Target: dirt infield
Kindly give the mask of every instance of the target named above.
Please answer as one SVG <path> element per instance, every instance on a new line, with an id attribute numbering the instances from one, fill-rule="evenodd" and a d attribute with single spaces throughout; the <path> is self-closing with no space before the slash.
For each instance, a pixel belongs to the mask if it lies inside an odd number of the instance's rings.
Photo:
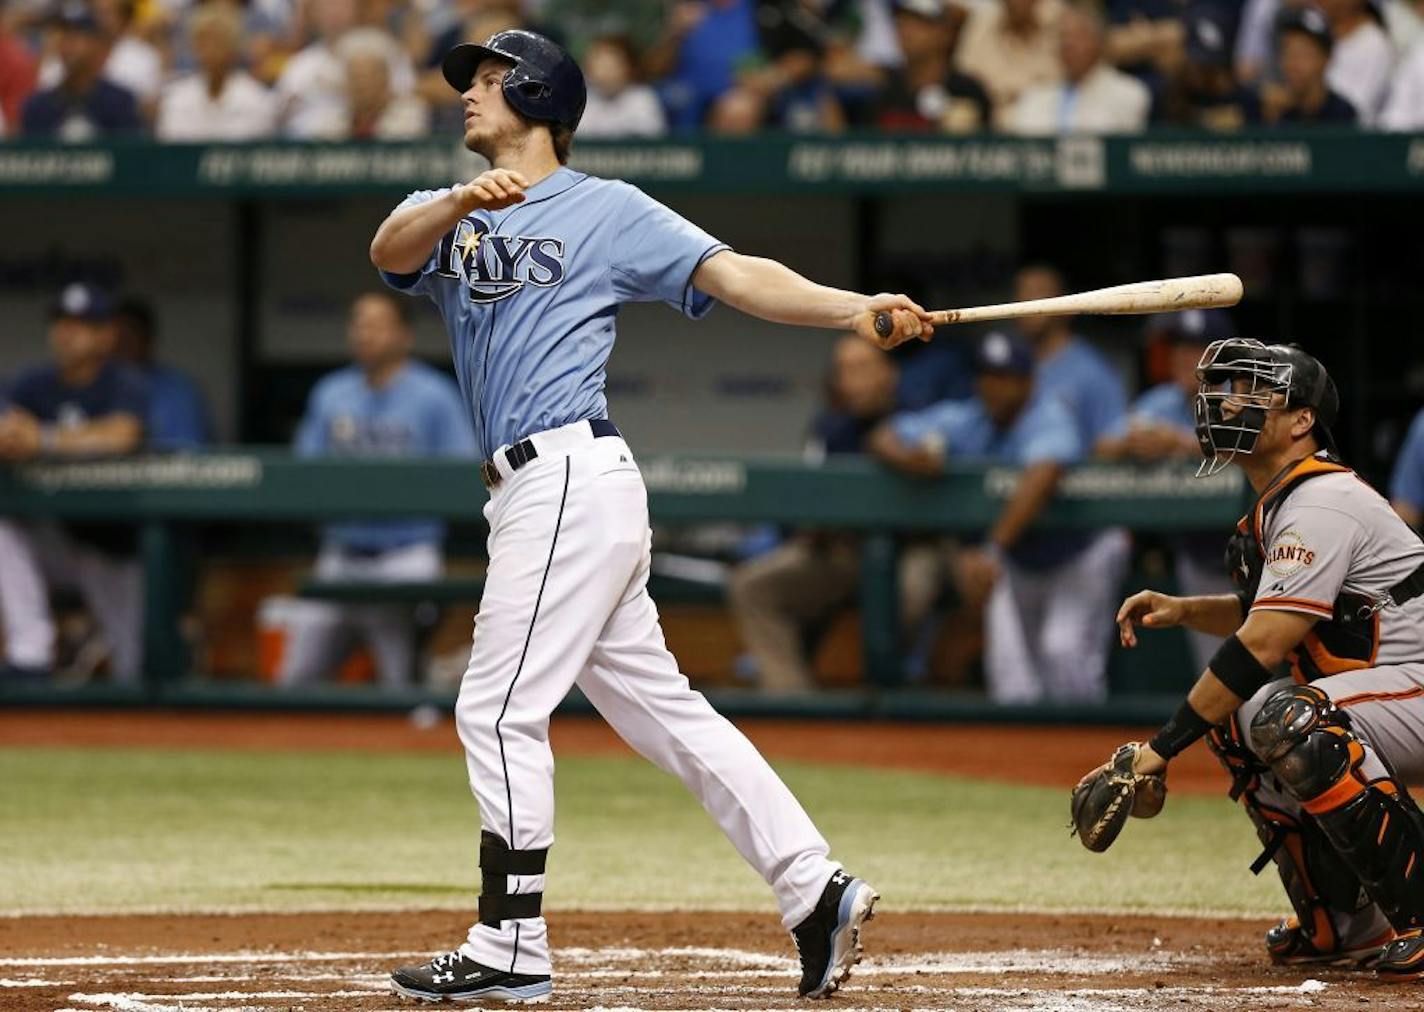
<path id="1" fill-rule="evenodd" d="M 886 1010 L 1062 1010 L 1068 1012 L 1162 1009 L 1252 1010 L 1297 1007 L 1327 1010 L 1422 1007 L 1414 987 L 1378 984 L 1370 975 L 1343 971 L 1270 968 L 1259 953 L 1259 925 L 1244 922 L 1142 917 L 1116 918 L 1029 915 L 897 914 L 887 911 L 866 927 L 867 958 L 828 1007 Z M 361 914 L 167 918 L 130 917 L 0 920 L 0 1007 L 13 1012 L 297 1012 L 376 1012 L 423 1007 L 393 997 L 385 980 L 390 968 L 442 951 L 463 936 L 465 920 L 447 911 L 424 914 Z M 621 1010 L 743 1010 L 806 1007 L 794 997 L 795 963 L 789 940 L 772 917 L 746 914 L 571 914 L 550 920 L 556 955 L 555 993 L 544 1008 Z"/>
<path id="2" fill-rule="evenodd" d="M 1082 773 L 1103 762 L 1122 741 L 1150 738 L 1152 729 L 1049 726 L 955 725 L 753 719 L 736 722 L 764 754 L 773 759 L 880 766 L 1068 789 Z M 460 747 L 451 720 L 440 719 L 428 727 L 398 715 L 257 714 L 196 712 L 21 710 L 0 713 L 0 746 L 143 747 L 446 752 L 457 755 Z M 551 739 L 556 755 L 627 753 L 628 749 L 600 719 L 572 717 L 553 721 Z M 1224 774 L 1203 745 L 1195 746 L 1173 762 L 1170 788 L 1177 793 L 1224 794 Z"/>
<path id="3" fill-rule="evenodd" d="M 869 926 L 867 959 L 830 1006 L 880 1010 L 1060 1010 L 1066 1012 L 1163 1009 L 1424 1008 L 1424 991 L 1378 984 L 1370 975 L 1330 969 L 1283 969 L 1267 966 L 1260 945 L 1263 922 L 1132 916 L 897 912 L 890 907 Z M 385 976 L 394 965 L 421 960 L 456 943 L 468 927 L 465 914 L 411 913 L 0 918 L 0 1009 L 10 1012 L 374 1012 L 419 1008 L 390 994 Z M 803 1005 L 794 998 L 795 962 L 789 940 L 769 913 L 560 913 L 550 919 L 557 961 L 555 994 L 546 1007 L 610 1012 L 777 1009 Z M 745 721 L 742 728 L 771 758 L 876 765 L 1064 787 L 1141 729 L 967 727 Z M 445 752 L 455 756 L 458 745 L 448 720 L 421 727 L 402 717 L 191 713 L 14 711 L 0 714 L 0 745 Z M 558 720 L 551 731 L 556 754 L 604 754 L 625 748 L 599 721 Z M 1219 793 L 1222 779 L 1209 755 L 1195 747 L 1173 770 L 1174 791 Z"/>

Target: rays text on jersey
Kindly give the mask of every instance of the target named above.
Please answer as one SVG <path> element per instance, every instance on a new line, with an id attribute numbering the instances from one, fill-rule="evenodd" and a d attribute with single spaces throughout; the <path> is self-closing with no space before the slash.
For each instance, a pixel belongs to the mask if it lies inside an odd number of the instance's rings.
<path id="1" fill-rule="evenodd" d="M 463 279 L 468 287 L 472 302 L 491 303 L 510 297 L 527 283 L 540 287 L 552 287 L 562 283 L 565 273 L 563 261 L 564 241 L 559 238 L 530 236 L 507 236 L 488 233 L 483 223 L 463 220 L 443 238 L 438 255 L 437 272 L 443 276 Z"/>

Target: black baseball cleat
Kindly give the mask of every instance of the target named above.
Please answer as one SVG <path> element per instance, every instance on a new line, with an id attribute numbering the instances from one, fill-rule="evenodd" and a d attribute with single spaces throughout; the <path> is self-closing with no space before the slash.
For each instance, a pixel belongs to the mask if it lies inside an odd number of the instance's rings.
<path id="1" fill-rule="evenodd" d="M 1297 918 L 1289 916 L 1267 931 L 1265 937 L 1265 944 L 1272 962 L 1278 965 L 1338 965 L 1356 969 L 1367 969 L 1380 958 L 1383 947 L 1395 937 L 1391 928 L 1376 938 L 1357 943 L 1343 943 L 1328 950 L 1318 949 L 1302 929 Z"/>
<path id="2" fill-rule="evenodd" d="M 1400 982 L 1424 979 L 1424 930 L 1416 928 L 1401 934 L 1384 947 L 1374 969 L 1378 977 L 1382 981 Z"/>
<path id="3" fill-rule="evenodd" d="M 551 976 L 513 973 L 489 967 L 470 958 L 458 949 L 422 965 L 402 967 L 391 974 L 392 990 L 406 997 L 429 1002 L 478 1000 L 483 999 L 511 1002 L 535 1002 L 548 997 L 552 992 Z"/>
<path id="4" fill-rule="evenodd" d="M 873 917 L 873 907 L 880 897 L 869 884 L 838 870 L 830 879 L 811 914 L 791 931 L 799 953 L 802 972 L 797 994 L 813 999 L 828 997 L 849 977 L 852 967 L 860 962 L 863 949 L 860 940 L 861 925 Z"/>

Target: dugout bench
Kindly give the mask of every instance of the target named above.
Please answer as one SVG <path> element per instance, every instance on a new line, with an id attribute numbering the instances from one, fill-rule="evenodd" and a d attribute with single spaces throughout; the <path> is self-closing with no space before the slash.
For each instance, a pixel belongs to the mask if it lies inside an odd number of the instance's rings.
<path id="1" fill-rule="evenodd" d="M 0 515 L 136 523 L 146 575 L 146 702 L 222 701 L 210 693 L 185 694 L 186 658 L 178 627 L 182 601 L 180 545 L 184 528 L 206 524 L 310 524 L 338 517 L 384 518 L 419 515 L 476 523 L 487 497 L 474 468 L 464 461 L 300 460 L 283 451 L 237 448 L 209 453 L 96 461 L 46 462 L 0 470 Z M 785 458 L 653 457 L 642 462 L 654 525 L 682 525 L 726 521 L 852 531 L 862 535 L 861 611 L 865 684 L 873 689 L 893 688 L 902 678 L 896 583 L 897 535 L 910 531 L 973 535 L 989 527 L 1018 476 L 1012 469 L 959 466 L 937 480 L 917 480 L 889 472 L 868 459 L 833 459 L 816 466 Z M 1197 480 L 1190 466 L 1085 465 L 1068 473 L 1040 526 L 1049 529 L 1079 529 L 1121 525 L 1139 532 L 1227 531 L 1244 510 L 1248 490 L 1236 471 Z M 453 579 L 420 585 L 306 584 L 307 595 L 337 600 L 475 601 L 481 581 Z M 720 600 L 717 589 L 659 577 L 652 590 L 668 599 Z M 291 704 L 275 692 L 267 705 Z M 908 715 L 929 715 L 910 705 Z"/>

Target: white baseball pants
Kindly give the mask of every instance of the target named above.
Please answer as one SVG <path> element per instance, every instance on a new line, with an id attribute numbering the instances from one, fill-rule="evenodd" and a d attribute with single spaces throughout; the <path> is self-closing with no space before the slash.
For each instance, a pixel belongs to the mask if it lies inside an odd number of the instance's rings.
<path id="1" fill-rule="evenodd" d="M 402 687 L 412 684 L 415 662 L 415 627 L 413 609 L 409 604 L 375 603 L 351 604 L 303 599 L 294 614 L 278 680 L 284 688 L 308 684 L 331 677 L 359 639 L 370 649 L 380 683 L 387 687 Z M 440 545 L 423 541 L 371 556 L 357 556 L 334 544 L 324 544 L 316 562 L 315 575 L 321 581 L 420 582 L 438 579 L 443 571 L 443 558 Z"/>
<path id="2" fill-rule="evenodd" d="M 49 606 L 48 589 L 50 584 L 77 587 L 102 631 L 110 649 L 111 678 L 116 684 L 135 685 L 142 675 L 144 583 L 142 565 L 137 558 L 114 557 L 72 537 L 58 524 L 46 521 L 18 522 L 0 519 L 0 618 L 6 638 L 6 660 L 20 666 L 47 669 L 54 665 L 55 629 Z"/>
<path id="3" fill-rule="evenodd" d="M 1085 549 L 1059 566 L 1043 571 L 1028 570 L 1006 559 L 985 608 L 985 673 L 990 696 L 996 703 L 1021 704 L 1047 700 L 1057 702 L 1099 702 L 1107 696 L 1106 673 L 1112 627 L 1130 549 L 1128 532 L 1115 528 L 1099 532 Z"/>
<path id="4" fill-rule="evenodd" d="M 809 915 L 834 870 L 826 843 L 794 796 L 745 737 L 691 688 L 665 645 L 657 613 L 646 589 L 651 539 L 643 480 L 626 442 L 615 436 L 595 438 L 586 422 L 532 436 L 539 457 L 513 473 L 501 451 L 494 457 L 502 477 L 484 511 L 489 527 L 489 569 L 474 632 L 472 656 L 460 690 L 455 714 L 484 828 L 518 851 L 548 848 L 554 841 L 553 759 L 547 735 L 550 714 L 575 683 L 629 746 L 685 783 L 743 856 L 771 886 L 788 929 Z M 472 926 L 465 950 L 480 963 L 523 973 L 550 973 L 549 945 L 542 916 Z M 509 875 L 508 893 L 542 892 L 544 875 Z"/>

